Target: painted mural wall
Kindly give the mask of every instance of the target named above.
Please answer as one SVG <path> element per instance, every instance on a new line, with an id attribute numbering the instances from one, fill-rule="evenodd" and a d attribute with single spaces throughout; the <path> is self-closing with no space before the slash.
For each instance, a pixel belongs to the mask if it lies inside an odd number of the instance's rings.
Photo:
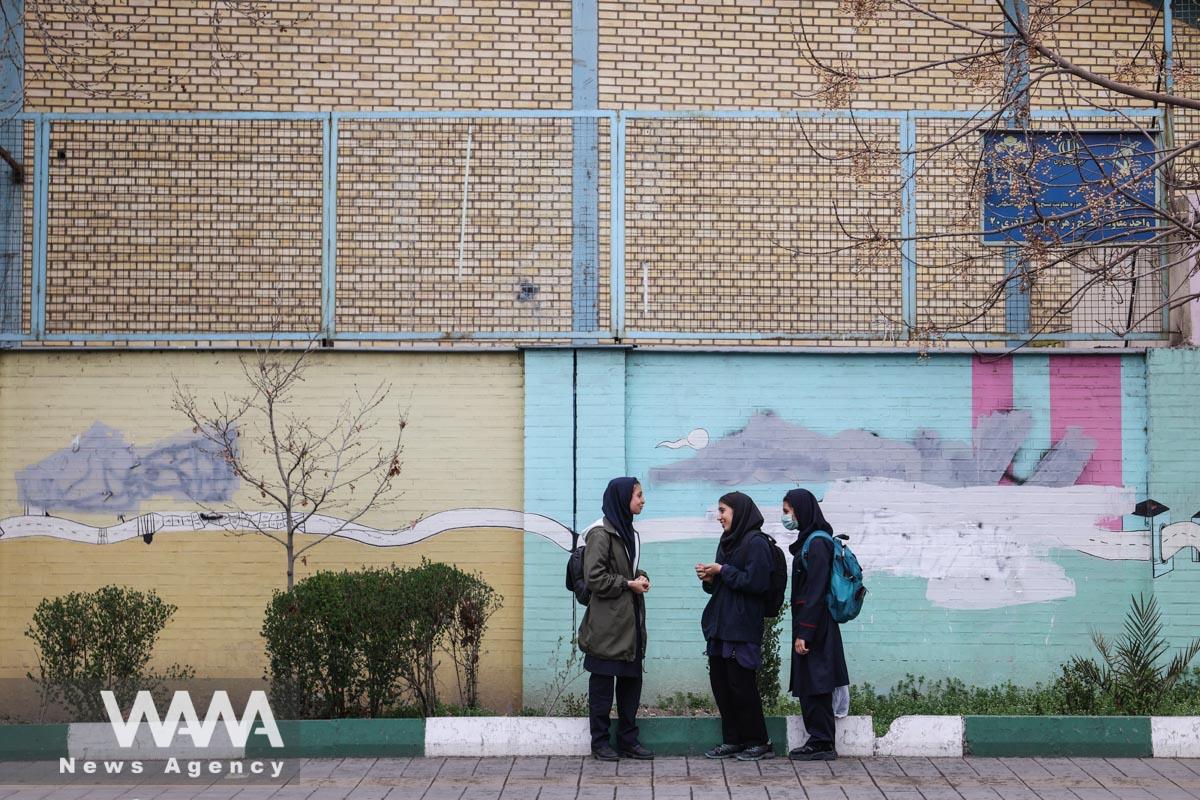
<path id="1" fill-rule="evenodd" d="M 283 548 L 261 535 L 242 533 L 237 515 L 211 513 L 233 505 L 259 515 L 259 524 L 271 525 L 253 491 L 247 492 L 225 465 L 203 455 L 186 420 L 170 408 L 172 377 L 192 386 L 202 398 L 240 390 L 238 353 L 156 352 L 42 354 L 21 352 L 0 354 L 0 609 L 0 713 L 27 715 L 36 707 L 36 693 L 25 673 L 37 670 L 34 653 L 23 633 L 40 599 L 113 583 L 154 590 L 179 609 L 160 640 L 158 659 L 192 665 L 203 685 L 235 691 L 261 687 L 265 661 L 260 632 L 263 612 L 273 591 L 287 585 Z M 519 705 L 522 589 L 521 439 L 522 379 L 519 355 L 320 354 L 303 387 L 302 411 L 317 421 L 331 417 L 351 392 L 391 381 L 391 402 L 408 411 L 402 468 L 393 505 L 363 517 L 341 534 L 310 550 L 297 566 L 297 579 L 318 570 L 415 563 L 423 556 L 480 572 L 504 598 L 504 608 L 492 619 L 484 662 L 483 701 L 497 709 Z M 317 519 L 305 543 L 322 533 Z"/>
<path id="2" fill-rule="evenodd" d="M 572 530 L 583 530 L 598 517 L 602 488 L 615 475 L 639 475 L 649 502 L 638 523 L 645 545 L 643 564 L 652 576 L 646 701 L 677 690 L 707 690 L 699 618 L 705 599 L 691 566 L 712 557 L 719 533 L 714 507 L 720 494 L 738 487 L 759 501 L 772 535 L 790 541 L 777 520 L 784 491 L 802 485 L 816 492 L 837 532 L 847 534 L 866 569 L 870 593 L 864 615 L 845 628 L 853 680 L 886 687 L 908 673 L 980 683 L 1045 680 L 1071 654 L 1089 651 L 1090 629 L 1117 630 L 1131 593 L 1153 591 L 1165 605 L 1167 631 L 1179 641 L 1200 634 L 1196 613 L 1200 430 L 1193 422 L 1200 385 L 1200 357 L 1192 350 L 1076 355 L 1029 352 L 998 361 L 965 354 L 761 353 L 642 352 L 610 348 L 487 354 L 324 353 L 304 390 L 313 416 L 330 415 L 347 392 L 388 379 L 409 417 L 399 498 L 389 509 L 368 515 L 310 553 L 298 573 L 438 558 L 482 573 L 506 599 L 486 639 L 484 703 L 501 712 L 536 703 L 559 685 L 576 694 L 586 687 L 568 658 L 581 612 L 562 585 Z M 236 352 L 123 352 L 0 354 L 0 713 L 23 713 L 36 702 L 25 673 L 36 665 L 23 632 L 39 599 L 111 583 L 154 589 L 180 609 L 160 645 L 162 661 L 188 663 L 215 689 L 262 685 L 261 614 L 272 591 L 284 584 L 284 561 L 277 544 L 239 531 L 246 519 L 205 510 L 236 505 L 269 527 L 272 521 L 222 465 L 203 456 L 169 399 L 173 377 L 216 396 L 237 386 Z M 1149 521 L 1131 512 L 1151 496 L 1170 509 Z M 317 519 L 312 536 L 338 521 Z"/>
<path id="3" fill-rule="evenodd" d="M 1155 591 L 1173 599 L 1165 611 L 1172 636 L 1190 636 L 1192 600 L 1164 586 L 1189 585 L 1199 568 L 1190 564 L 1200 526 L 1165 525 L 1174 516 L 1147 520 L 1132 513 L 1149 495 L 1147 362 L 1144 354 L 1048 355 L 1027 352 L 1005 360 L 943 353 L 922 361 L 911 355 L 578 353 L 527 354 L 526 504 L 586 526 L 598 515 L 599 497 L 608 476 L 631 473 L 643 480 L 648 504 L 637 525 L 645 543 L 643 562 L 655 586 L 647 599 L 650 634 L 647 668 L 648 696 L 707 686 L 699 619 L 705 600 L 691 565 L 712 558 L 719 532 L 714 509 L 721 493 L 737 488 L 754 496 L 768 520 L 767 530 L 785 544 L 792 541 L 778 522 L 782 494 L 796 485 L 814 490 L 838 533 L 846 533 L 865 568 L 870 592 L 863 616 L 844 628 L 853 681 L 888 686 L 908 673 L 980 683 L 1045 681 L 1069 655 L 1090 650 L 1090 629 L 1118 632 L 1131 593 Z M 525 685 L 528 696 L 551 682 L 563 655 L 547 658 L 573 621 L 551 547 L 526 537 Z M 577 392 L 574 432 L 567 419 L 554 434 L 528 428 L 531 419 L 563 419 L 570 411 L 572 374 Z M 1175 426 L 1191 427 L 1186 397 L 1161 415 Z M 554 498 L 569 498 L 572 462 L 564 440 L 577 442 L 575 510 Z M 1180 442 L 1178 462 L 1196 465 L 1194 444 L 1167 432 L 1161 438 Z M 1175 375 L 1179 358 L 1196 368 L 1194 350 L 1151 369 Z"/>

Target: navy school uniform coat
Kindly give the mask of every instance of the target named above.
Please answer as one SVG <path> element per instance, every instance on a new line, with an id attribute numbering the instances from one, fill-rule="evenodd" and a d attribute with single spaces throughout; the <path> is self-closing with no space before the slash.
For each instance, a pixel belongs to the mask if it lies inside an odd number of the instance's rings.
<path id="1" fill-rule="evenodd" d="M 826 599 L 833 557 L 833 543 L 821 537 L 811 543 L 808 555 L 808 570 L 804 567 L 800 555 L 803 542 L 798 540 L 788 548 L 794 557 L 791 584 L 792 640 L 791 672 L 789 690 L 796 697 L 831 693 L 836 687 L 850 684 L 839 625 L 831 618 Z M 807 655 L 795 654 L 794 645 L 795 639 L 804 639 L 809 650 Z"/>
<path id="2" fill-rule="evenodd" d="M 733 557 L 723 563 L 721 570 L 710 583 L 702 584 L 704 591 L 712 594 L 703 612 L 701 623 L 705 640 L 719 639 L 730 642 L 747 642 L 761 645 L 763 632 L 765 593 L 770 589 L 770 574 L 773 563 L 769 546 L 760 530 L 746 532 L 736 549 Z"/>

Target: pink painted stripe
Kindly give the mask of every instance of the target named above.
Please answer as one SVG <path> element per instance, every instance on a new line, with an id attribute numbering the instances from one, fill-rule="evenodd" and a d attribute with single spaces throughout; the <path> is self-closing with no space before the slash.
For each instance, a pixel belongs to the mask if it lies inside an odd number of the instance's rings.
<path id="1" fill-rule="evenodd" d="M 1014 391 L 1013 386 L 1013 361 L 1010 356 L 999 359 L 976 356 L 972 360 L 972 394 L 973 398 L 972 421 L 973 428 L 977 425 L 979 419 L 996 411 L 1007 411 L 1013 408 Z"/>
<path id="2" fill-rule="evenodd" d="M 1060 356 L 1050 358 L 1051 441 L 1057 443 L 1069 427 L 1079 427 L 1098 444 L 1091 458 L 1076 484 L 1122 486 L 1122 362 L 1119 356 Z"/>

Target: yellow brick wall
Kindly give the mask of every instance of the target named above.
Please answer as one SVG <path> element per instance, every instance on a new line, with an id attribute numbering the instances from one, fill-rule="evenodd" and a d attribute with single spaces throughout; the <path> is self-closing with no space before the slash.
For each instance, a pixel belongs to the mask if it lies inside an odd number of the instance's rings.
<path id="1" fill-rule="evenodd" d="M 475 331 L 571 330 L 572 198 L 571 188 L 572 126 L 571 119 L 483 120 L 346 120 L 339 129 L 337 322 L 341 331 Z"/>
<path id="2" fill-rule="evenodd" d="M 0 539 L 0 602 L 7 611 L 0 622 L 0 713 L 28 715 L 35 704 L 35 689 L 24 673 L 37 670 L 33 649 L 23 633 L 40 599 L 114 583 L 153 590 L 180 608 L 160 639 L 155 661 L 189 663 L 209 688 L 259 689 L 265 663 L 260 632 L 263 611 L 273 591 L 287 583 L 283 548 L 259 536 L 206 533 L 157 535 L 149 547 L 137 539 L 110 545 L 85 545 L 44 538 Z M 394 383 L 391 402 L 409 410 L 398 498 L 391 508 L 367 515 L 361 522 L 376 528 L 403 528 L 422 515 L 462 507 L 522 508 L 522 463 L 523 391 L 519 355 L 320 354 L 302 389 L 303 409 L 318 419 L 326 418 L 358 387 L 367 391 L 386 379 Z M 186 421 L 169 407 L 172 377 L 195 386 L 201 397 L 238 389 L 238 355 L 218 352 L 140 353 L 23 353 L 0 355 L 0 519 L 22 513 L 14 475 L 71 444 L 73 438 L 100 420 L 138 447 L 188 432 Z M 522 534 L 510 530 L 478 529 L 445 533 L 414 545 L 388 548 L 330 539 L 308 552 L 307 564 L 297 564 L 299 578 L 316 570 L 417 563 L 422 556 L 480 572 L 505 599 L 486 636 L 482 689 L 484 705 L 504 712 L 520 708 L 523 562 Z M 140 511 L 201 510 L 195 504 L 156 496 Z M 117 524 L 114 515 L 63 512 L 58 515 L 92 525 Z M 238 491 L 236 501 L 249 509 L 259 508 L 252 493 Z"/>
<path id="3" fill-rule="evenodd" d="M 801 121 L 685 119 L 632 121 L 627 129 L 626 267 L 627 327 L 632 330 L 719 332 L 765 331 L 791 333 L 831 330 L 843 332 L 883 329 L 900 318 L 901 279 L 898 252 L 893 246 L 846 251 L 842 242 L 850 236 L 867 238 L 874 229 L 891 236 L 899 235 L 899 196 L 891 190 L 898 167 L 898 125 L 893 121 L 861 121 L 856 129 L 849 121 Z"/>
<path id="4" fill-rule="evenodd" d="M 292 110 L 433 108 L 570 108 L 571 91 L 571 0 L 522 0 L 512 3 L 465 0 L 396 3 L 367 0 L 331 4 L 285 0 L 237 5 L 258 7 L 265 13 L 258 21 L 230 12 L 230 4 L 191 0 L 113 0 L 93 3 L 38 2 L 26 23 L 27 110 Z"/>
<path id="5" fill-rule="evenodd" d="M 956 67 L 915 68 L 976 53 L 980 38 L 945 23 L 936 23 L 895 2 L 872 21 L 860 26 L 841 0 L 748 4 L 730 0 L 700 0 L 686 4 L 667 2 L 630 4 L 609 0 L 600 0 L 600 101 L 605 108 L 827 108 L 827 84 L 815 62 L 819 61 L 863 76 L 848 98 L 856 108 L 947 109 L 985 104 L 999 93 L 1002 72 L 994 69 L 977 85 Z M 1050 5 L 1052 15 L 1076 9 L 1050 29 L 1050 37 L 1073 62 L 1113 76 L 1130 60 L 1148 34 L 1153 42 L 1162 42 L 1151 5 L 1133 0 L 1102 0 L 1079 9 L 1064 0 Z M 1003 22 L 996 3 L 987 0 L 935 0 L 921 5 L 957 24 L 991 32 Z M 1098 90 L 1059 82 L 1038 102 L 1051 101 L 1068 91 L 1082 99 L 1100 97 Z M 866 78 L 915 69 L 911 74 L 873 81 Z M 1152 85 L 1154 75 L 1142 75 L 1142 82 Z"/>
<path id="6" fill-rule="evenodd" d="M 53 126 L 51 141 L 46 323 L 48 332 L 126 332 L 315 330 L 319 326 L 322 226 L 322 144 L 320 121 L 172 121 L 59 122 Z"/>
<path id="7" fill-rule="evenodd" d="M 63 3 L 38 4 L 27 40 L 29 109 L 219 109 L 565 108 L 570 106 L 571 7 L 569 2 L 397 4 L 277 2 L 260 24 L 214 16 L 208 3 L 131 2 L 92 5 L 93 21 L 82 25 Z M 315 330 L 319 303 L 319 137 L 315 122 L 183 126 L 56 125 L 53 149 L 48 325 L 51 332 L 266 330 L 276 315 L 281 329 Z M 639 122 L 630 130 L 628 167 L 626 285 L 628 327 L 730 331 L 722 306 L 729 286 L 755 299 L 752 315 L 735 326 L 760 330 L 881 330 L 898 315 L 900 260 L 897 248 L 846 251 L 840 229 L 896 231 L 895 136 L 871 122 L 867 136 L 846 126 L 808 153 L 791 124 L 704 122 L 682 135 L 667 122 Z M 571 138 L 569 122 L 347 122 L 342 125 L 339 159 L 338 328 L 344 332 L 567 330 L 571 306 Z M 858 26 L 842 0 L 749 4 L 728 0 L 631 4 L 600 0 L 599 97 L 602 108 L 722 109 L 763 108 L 954 109 L 996 100 L 1000 68 L 976 76 L 942 66 L 830 93 L 813 56 L 868 77 L 971 54 L 980 39 L 892 3 L 874 20 Z M 1035 11 L 1066 15 L 1045 37 L 1073 62 L 1140 85 L 1152 85 L 1151 55 L 1162 35 L 1153 7 L 1137 0 L 1102 0 L 1084 4 L 1031 2 Z M 954 324 L 967 320 L 1002 271 L 998 257 L 970 242 L 923 242 L 918 247 L 921 323 Z M 962 185 L 975 146 L 973 136 L 940 153 L 925 150 L 956 131 L 955 124 L 922 123 L 919 234 L 946 231 L 946 221 L 977 202 Z M 1035 107 L 1128 101 L 1073 79 L 1057 78 L 1038 85 Z M 926 7 L 956 23 L 998 31 L 1001 17 L 992 0 L 935 0 Z M 1073 289 L 1065 274 L 1038 290 L 1034 308 L 1047 315 Z M 608 319 L 607 193 L 601 201 L 601 321 Z M 1178 24 L 1178 56 L 1196 51 L 1196 31 Z M 970 331 L 995 330 L 1000 317 L 994 310 L 968 325 Z M 91 56 L 110 67 L 104 74 L 62 53 Z M 792 303 L 777 299 L 780 285 L 802 286 Z M 602 152 L 599 183 L 606 193 L 608 158 Z M 1181 137 L 1194 128 L 1190 115 L 1179 115 Z M 473 158 L 466 160 L 467 129 L 473 130 Z M 464 178 L 469 176 L 465 225 L 462 215 Z M 162 203 L 167 186 L 183 198 Z"/>

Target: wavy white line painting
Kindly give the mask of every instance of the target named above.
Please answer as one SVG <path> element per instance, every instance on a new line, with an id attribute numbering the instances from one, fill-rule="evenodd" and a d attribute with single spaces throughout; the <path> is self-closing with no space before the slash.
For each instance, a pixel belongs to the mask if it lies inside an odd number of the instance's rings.
<path id="1" fill-rule="evenodd" d="M 1065 487 L 999 486 L 948 487 L 882 478 L 831 481 L 821 504 L 838 532 L 847 534 L 868 575 L 916 577 L 927 581 L 926 598 L 936 606 L 958 609 L 990 609 L 1074 597 L 1076 584 L 1050 556 L 1054 550 L 1069 550 L 1111 561 L 1148 561 L 1152 556 L 1149 530 L 1109 530 L 1109 520 L 1123 516 L 1134 504 L 1134 491 L 1129 488 L 1085 485 Z M 99 528 L 52 516 L 17 516 L 0 521 L 0 542 L 39 536 L 92 544 L 111 544 L 152 534 L 221 533 L 249 529 L 248 520 L 237 515 L 182 512 L 146 514 L 114 526 Z M 351 523 L 335 536 L 377 547 L 406 546 L 452 530 L 497 528 L 530 532 L 565 550 L 571 546 L 570 528 L 547 516 L 502 508 L 464 508 L 433 514 L 404 529 L 384 530 Z M 706 557 L 720 531 L 711 515 L 638 520 L 638 528 L 646 545 L 697 540 L 697 557 Z M 1200 548 L 1200 526 L 1187 521 L 1164 528 L 1162 558 L 1168 559 L 1186 547 Z M 343 521 L 318 515 L 309 521 L 305 532 L 320 535 L 337 529 Z M 283 529 L 282 514 L 254 514 L 254 524 L 269 531 Z M 766 531 L 785 544 L 792 539 L 777 523 L 769 523 Z M 774 508 L 769 498 L 759 497 L 764 509 Z"/>

